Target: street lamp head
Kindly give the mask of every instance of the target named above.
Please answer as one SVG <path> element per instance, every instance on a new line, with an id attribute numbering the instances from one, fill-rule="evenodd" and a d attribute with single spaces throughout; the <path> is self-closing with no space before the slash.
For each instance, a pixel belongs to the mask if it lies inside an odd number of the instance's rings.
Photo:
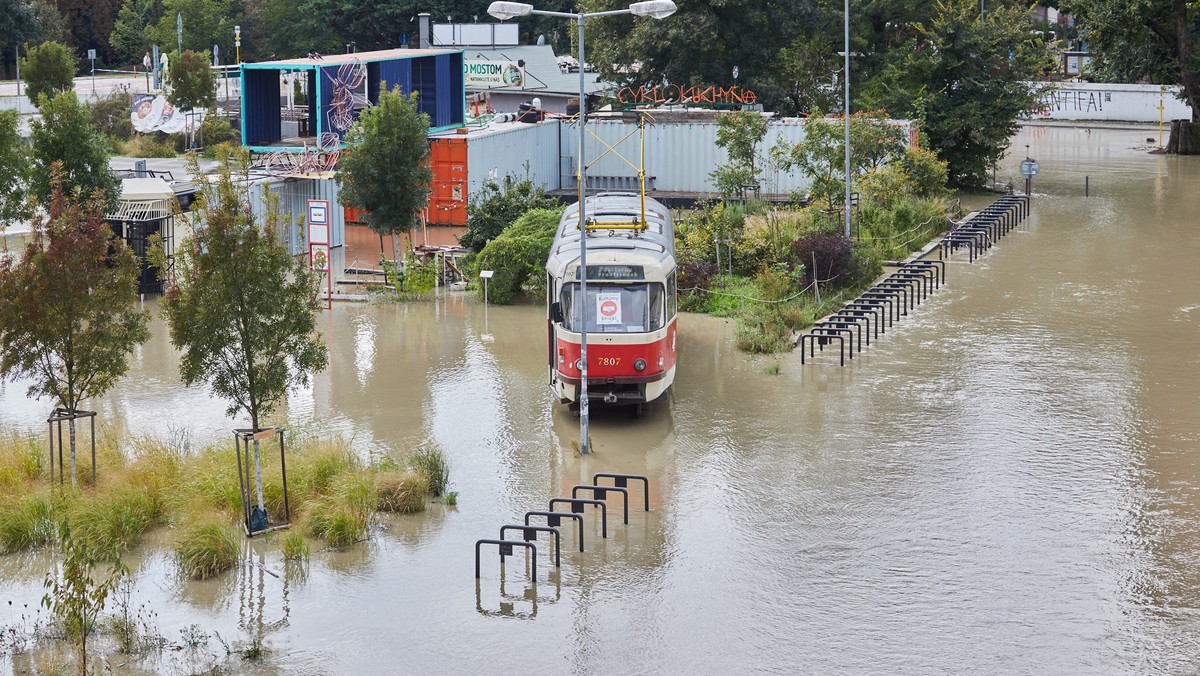
<path id="1" fill-rule="evenodd" d="M 488 10 L 488 14 L 502 21 L 517 17 L 528 16 L 533 12 L 533 6 L 525 3 L 496 1 L 490 4 Z"/>
<path id="2" fill-rule="evenodd" d="M 663 19 L 668 17 L 675 13 L 677 9 L 676 4 L 671 0 L 645 0 L 647 1 L 633 3 L 629 7 L 631 14 L 639 16 L 648 16 L 655 19 Z"/>

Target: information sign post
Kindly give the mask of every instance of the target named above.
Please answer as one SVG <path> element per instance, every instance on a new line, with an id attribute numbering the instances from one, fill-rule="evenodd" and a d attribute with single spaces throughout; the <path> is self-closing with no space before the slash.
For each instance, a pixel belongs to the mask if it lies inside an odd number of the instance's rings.
<path id="1" fill-rule="evenodd" d="M 330 263 L 329 210 L 329 200 L 308 200 L 306 217 L 308 229 L 308 239 L 310 254 L 310 267 L 313 272 L 324 276 L 326 284 L 326 309 L 331 309 L 332 293 Z"/>

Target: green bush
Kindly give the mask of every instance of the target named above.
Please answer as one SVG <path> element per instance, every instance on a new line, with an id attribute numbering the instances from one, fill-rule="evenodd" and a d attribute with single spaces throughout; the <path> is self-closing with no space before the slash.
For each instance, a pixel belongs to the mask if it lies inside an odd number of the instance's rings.
<path id="1" fill-rule="evenodd" d="M 219 514 L 203 513 L 194 516 L 178 531 L 175 542 L 175 550 L 178 562 L 185 574 L 194 579 L 209 579 L 235 566 L 241 551 L 241 538 L 226 519 Z"/>
<path id="2" fill-rule="evenodd" d="M 479 255 L 476 264 L 479 270 L 493 270 L 494 274 L 486 286 L 489 302 L 508 305 L 523 287 L 544 291 L 545 284 L 543 272 L 562 212 L 558 209 L 535 209 L 524 214 L 512 225 L 485 246 Z M 480 295 L 484 292 L 484 286 L 479 286 Z"/>
<path id="3" fill-rule="evenodd" d="M 127 141 L 133 137 L 134 131 L 131 119 L 131 112 L 134 96 L 128 92 L 120 90 L 113 90 L 110 94 L 93 102 L 88 105 L 88 111 L 93 123 L 100 132 L 111 138 L 121 141 Z"/>
<path id="4" fill-rule="evenodd" d="M 459 238 L 460 244 L 481 253 L 487 244 L 520 219 L 525 213 L 535 210 L 554 210 L 559 208 L 557 200 L 546 195 L 544 189 L 534 186 L 529 177 L 514 183 L 509 176 L 503 186 L 495 181 L 486 181 L 468 205 L 468 215 L 467 232 Z"/>
<path id="5" fill-rule="evenodd" d="M 145 134 L 136 134 L 128 141 L 124 145 L 123 155 L 127 157 L 144 158 L 172 158 L 177 155 L 174 145 L 174 141 L 165 134 L 158 132 L 150 132 Z"/>
<path id="6" fill-rule="evenodd" d="M 283 536 L 281 545 L 283 557 L 287 561 L 305 561 L 309 559 L 310 553 L 309 545 L 302 534 L 297 532 L 291 531 Z"/>
<path id="7" fill-rule="evenodd" d="M 42 93 L 47 94 L 47 100 L 51 100 L 57 92 L 71 90 L 74 85 L 73 79 L 76 72 L 76 63 L 68 47 L 55 41 L 48 41 L 32 47 L 27 47 L 26 52 L 19 60 L 19 69 L 25 80 L 26 94 L 31 102 L 40 107 L 39 98 Z"/>
<path id="8" fill-rule="evenodd" d="M 908 174 L 913 195 L 924 198 L 941 196 L 947 193 L 948 169 L 948 162 L 939 159 L 935 151 L 924 148 L 908 148 L 900 160 L 900 164 Z"/>
<path id="9" fill-rule="evenodd" d="M 758 307 L 738 317 L 736 335 L 736 345 L 740 350 L 751 353 L 772 353 L 784 351 L 791 347 L 790 338 L 791 332 L 775 308 Z"/>
<path id="10" fill-rule="evenodd" d="M 233 127 L 229 118 L 217 114 L 213 109 L 205 114 L 200 126 L 198 141 L 206 147 L 213 146 L 224 143 L 233 143 L 240 142 L 240 132 Z"/>

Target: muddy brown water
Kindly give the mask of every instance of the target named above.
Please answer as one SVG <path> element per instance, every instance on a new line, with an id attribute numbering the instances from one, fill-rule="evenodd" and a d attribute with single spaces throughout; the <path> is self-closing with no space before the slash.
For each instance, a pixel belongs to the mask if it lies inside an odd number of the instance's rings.
<path id="1" fill-rule="evenodd" d="M 1153 156 L 1135 149 L 1151 132 L 1032 127 L 1013 142 L 1042 161 L 1032 218 L 974 265 L 952 263 L 946 287 L 844 368 L 738 354 L 729 321 L 688 314 L 681 319 L 679 375 L 673 397 L 640 421 L 599 413 L 592 418 L 593 456 L 574 454 L 577 420 L 547 400 L 540 307 L 483 307 L 464 295 L 403 306 L 338 305 L 323 320 L 332 362 L 308 390 L 294 392 L 279 422 L 352 435 L 362 453 L 397 452 L 428 441 L 447 453 L 460 505 L 409 517 L 384 517 L 368 542 L 346 551 L 315 551 L 306 571 L 285 568 L 276 544 L 252 542 L 252 563 L 208 583 L 180 581 L 161 531 L 130 557 L 137 578 L 133 602 L 154 608 L 160 633 L 175 642 L 191 623 L 236 644 L 260 632 L 269 652 L 263 665 L 228 661 L 237 670 L 298 673 L 447 673 L 480 669 L 544 673 L 1103 671 L 1190 672 L 1200 668 L 1200 191 L 1200 159 Z M 502 580 L 493 549 L 476 584 L 472 545 L 599 471 L 646 473 L 653 483 L 649 514 L 635 497 L 628 527 L 613 516 L 607 541 L 588 514 L 586 554 L 564 540 L 562 570 L 549 577 L 543 552 L 536 589 L 525 583 L 521 556 L 512 559 Z M 232 424 L 204 391 L 181 389 L 163 326 L 156 321 L 153 340 L 136 353 L 130 376 L 97 406 L 106 422 L 139 431 L 187 430 L 195 439 L 221 438 Z M 5 602 L 36 604 L 50 557 L 41 553 L 0 557 L 0 625 L 12 621 Z M 48 403 L 26 401 L 23 385 L 6 384 L 0 392 L 3 425 L 40 430 Z M 211 658 L 148 660 L 116 657 L 108 662 L 119 671 L 186 671 Z M 39 658 L 0 656 L 0 669 L 28 669 Z M 1001 168 L 1015 176 L 1021 151 Z"/>

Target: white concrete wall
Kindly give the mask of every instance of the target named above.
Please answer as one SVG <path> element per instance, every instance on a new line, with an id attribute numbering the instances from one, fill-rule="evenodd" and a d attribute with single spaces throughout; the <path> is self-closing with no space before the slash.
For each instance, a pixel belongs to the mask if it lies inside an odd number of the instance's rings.
<path id="1" fill-rule="evenodd" d="M 1164 108 L 1162 112 L 1164 120 L 1191 118 L 1191 108 L 1175 96 L 1180 87 L 1161 87 L 1156 85 L 1084 83 L 1064 83 L 1056 90 L 1049 93 L 1043 98 L 1040 110 L 1029 116 L 1033 119 L 1113 121 L 1138 122 L 1158 122 L 1160 100 Z"/>

